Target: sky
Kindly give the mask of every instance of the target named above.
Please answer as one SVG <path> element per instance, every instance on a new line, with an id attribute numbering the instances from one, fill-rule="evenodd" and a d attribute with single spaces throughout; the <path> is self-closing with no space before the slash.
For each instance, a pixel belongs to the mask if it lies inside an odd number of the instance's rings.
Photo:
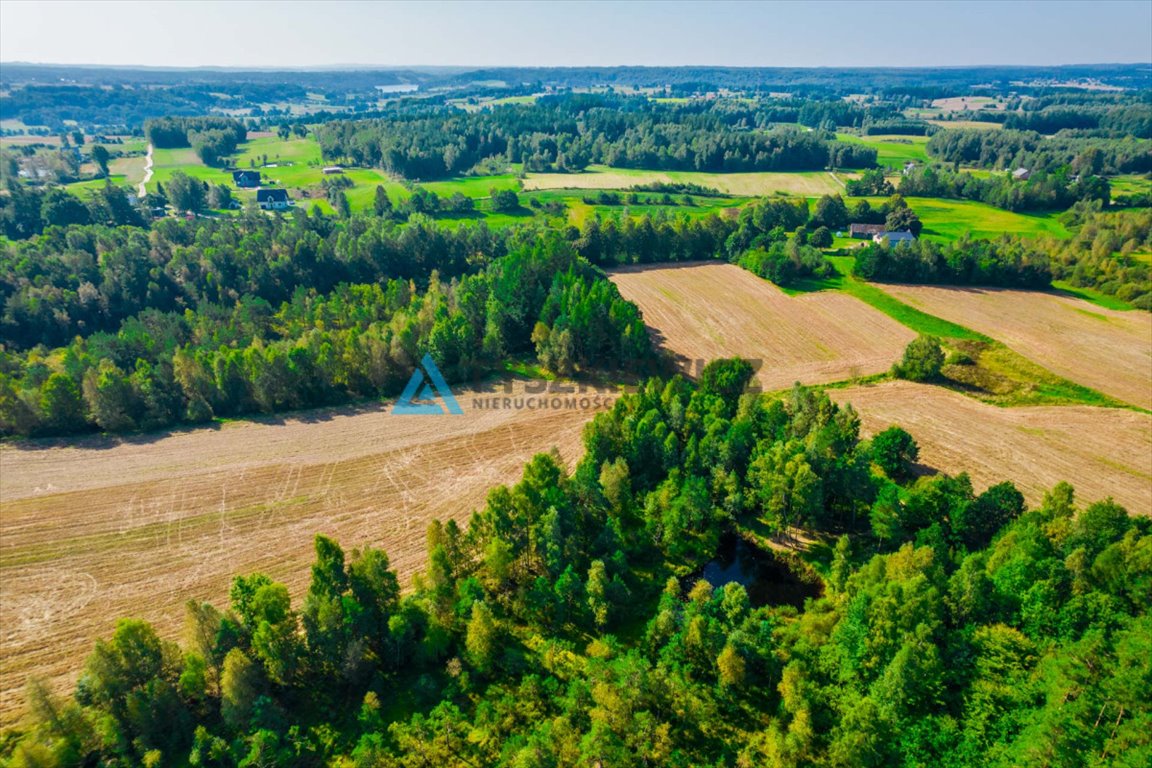
<path id="1" fill-rule="evenodd" d="M 944 66 L 994 64 L 1152 63 L 1152 3 L 1148 0 L 967 0 L 963 2 L 915 0 L 826 0 L 811 2 L 742 2 L 685 0 L 669 2 L 506 1 L 484 2 L 379 2 L 292 0 L 236 1 L 0 0 L 0 62 L 169 66 L 296 67 L 355 65 L 564 66 L 664 65 L 779 66 Z"/>

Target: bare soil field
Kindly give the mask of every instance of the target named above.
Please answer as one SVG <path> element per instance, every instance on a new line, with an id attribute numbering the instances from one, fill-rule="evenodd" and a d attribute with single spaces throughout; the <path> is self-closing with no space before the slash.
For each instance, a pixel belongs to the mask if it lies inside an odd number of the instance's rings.
<path id="1" fill-rule="evenodd" d="M 860 414 L 864 433 L 871 435 L 894 424 L 905 428 L 919 443 L 921 464 L 953 475 L 966 470 L 978 491 L 1008 479 L 1015 483 L 1031 505 L 1040 503 L 1045 492 L 1062 480 L 1073 484 L 1080 507 L 1110 496 L 1134 514 L 1152 515 L 1152 416 L 1125 409 L 1072 406 L 1004 408 L 989 405 L 941 387 L 897 381 L 828 391 L 838 403 L 851 403 Z"/>
<path id="2" fill-rule="evenodd" d="M 571 466 L 582 452 L 581 430 L 593 409 L 523 410 L 477 408 L 473 398 L 506 395 L 498 384 L 492 390 L 456 391 L 463 416 L 397 416 L 381 405 L 318 411 L 120 441 L 95 436 L 64 447 L 52 441 L 0 446 L 0 724 L 11 725 L 24 707 L 23 686 L 29 673 L 45 678 L 58 690 L 69 690 L 95 640 L 111 635 L 118 617 L 139 617 L 153 622 L 166 638 L 178 638 L 187 599 L 208 600 L 224 608 L 233 575 L 260 571 L 288 584 L 298 607 L 307 583 L 316 533 L 334 536 L 348 551 L 368 544 L 385 549 L 404 583 L 424 564 L 426 526 L 433 518 L 465 521 L 494 485 L 516 482 L 530 456 L 556 447 Z M 525 383 L 515 383 L 512 396 L 523 396 Z"/>
<path id="3" fill-rule="evenodd" d="M 1002 289 L 897 285 L 881 285 L 882 289 L 913 307 L 995 338 L 1031 360 L 1070 380 L 1144 409 L 1152 409 L 1152 315 L 1146 312 L 1109 310 L 1083 300 L 1056 294 Z"/>
<path id="4" fill-rule="evenodd" d="M 735 356 L 763 360 L 758 376 L 764 390 L 790 388 L 797 381 L 803 384 L 827 383 L 885 371 L 898 359 L 915 333 L 854 297 L 827 291 L 791 297 L 767 281 L 735 265 L 707 262 L 690 264 L 629 267 L 613 271 L 609 275 L 625 298 L 637 303 L 657 339 L 689 373 L 696 373 L 696 361 Z"/>

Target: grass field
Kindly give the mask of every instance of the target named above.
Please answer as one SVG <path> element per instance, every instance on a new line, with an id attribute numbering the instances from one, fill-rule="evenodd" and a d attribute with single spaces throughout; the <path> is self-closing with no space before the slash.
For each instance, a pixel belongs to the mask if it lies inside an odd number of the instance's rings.
<path id="1" fill-rule="evenodd" d="M 1032 505 L 1039 503 L 1044 492 L 1062 480 L 1074 484 L 1081 505 L 1112 496 L 1134 514 L 1152 515 L 1152 416 L 1128 410 L 1079 406 L 1003 408 L 988 405 L 940 387 L 895 381 L 828 391 L 839 403 L 852 403 L 861 416 L 864 433 L 873 434 L 895 424 L 907 429 L 919 443 L 921 464 L 952 474 L 969 472 L 977 491 L 1004 480 L 1012 480 Z"/>
<path id="2" fill-rule="evenodd" d="M 803 384 L 827 383 L 886 371 L 916 334 L 856 298 L 832 291 L 791 297 L 770 283 L 734 265 L 708 262 L 691 264 L 632 267 L 611 271 L 610 276 L 624 297 L 636 303 L 661 346 L 689 373 L 695 373 L 697 362 L 735 355 L 763 361 L 758 374 L 761 386 L 769 391 L 786 388 L 798 381 Z"/>
<path id="3" fill-rule="evenodd" d="M 1116 176 L 1109 178 L 1112 196 L 1152 193 L 1152 176 L 1131 174 L 1127 175 Z"/>
<path id="4" fill-rule="evenodd" d="M 1110 310 L 1080 299 L 1058 294 L 1000 289 L 895 285 L 883 285 L 885 292 L 911 307 L 996 338 L 1014 351 L 1067 379 L 1138 407 L 1152 410 L 1152 313 Z"/>
<path id="5" fill-rule="evenodd" d="M 231 175 L 226 170 L 205 166 L 192 148 L 181 148 L 179 149 L 155 149 L 153 153 L 153 175 L 148 186 L 149 192 L 154 191 L 155 183 L 167 184 L 175 172 L 181 171 L 191 177 L 215 184 L 227 183 L 231 186 Z"/>
<path id="6" fill-rule="evenodd" d="M 528 174 L 523 184 L 526 190 L 543 189 L 626 189 L 634 186 L 656 182 L 693 183 L 712 188 L 731 195 L 759 196 L 783 193 L 805 196 L 817 196 L 843 193 L 843 186 L 829 173 L 822 171 L 787 173 L 759 172 L 723 174 L 680 171 L 653 171 L 590 166 L 586 172 L 570 174 L 560 173 Z"/>
<path id="7" fill-rule="evenodd" d="M 925 149 L 928 137 L 924 136 L 890 136 L 886 135 L 866 136 L 859 136 L 851 134 L 839 133 L 837 139 L 845 142 L 862 144 L 876 148 L 878 152 L 878 164 L 882 166 L 899 167 L 908 162 L 926 163 L 929 159 Z"/>
<path id="8" fill-rule="evenodd" d="M 493 485 L 517 481 L 528 457 L 556 446 L 570 464 L 581 452 L 580 433 L 592 410 L 491 410 L 474 408 L 473 397 L 505 394 L 497 388 L 455 392 L 464 416 L 392 416 L 379 405 L 311 412 L 123 440 L 88 438 L 62 447 L 37 441 L 23 448 L 0 444 L 0 648 L 0 724 L 11 726 L 23 704 L 25 676 L 34 671 L 61 691 L 71 686 L 95 640 L 110 636 L 117 618 L 131 616 L 150 620 L 169 639 L 177 638 L 188 598 L 226 604 L 231 577 L 259 570 L 289 585 L 297 608 L 308 580 L 314 534 L 329 534 L 349 549 L 369 544 L 385 548 L 405 583 L 424 563 L 426 526 L 431 519 L 465 520 Z M 521 381 L 513 395 L 524 394 Z"/>
<path id="9" fill-rule="evenodd" d="M 1032 236 L 1068 237 L 1069 233 L 1059 221 L 1056 213 L 1017 213 L 1000 209 L 980 202 L 936 198 L 908 197 L 907 202 L 925 224 L 921 237 L 941 241 L 952 241 L 966 233 L 975 238 L 993 239 L 1005 233 Z"/>

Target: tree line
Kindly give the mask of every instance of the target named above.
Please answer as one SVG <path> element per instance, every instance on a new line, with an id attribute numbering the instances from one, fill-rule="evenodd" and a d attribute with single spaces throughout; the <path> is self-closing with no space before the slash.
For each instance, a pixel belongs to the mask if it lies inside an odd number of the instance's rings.
<path id="1" fill-rule="evenodd" d="M 1128 135 L 1123 138 L 1111 139 L 1057 135 L 1045 136 L 1032 131 L 959 129 L 936 132 L 927 142 L 926 151 L 933 157 L 945 162 L 1002 170 L 1012 170 L 1022 167 L 1032 170 L 1054 170 L 1067 165 L 1073 174 L 1090 175 L 1152 172 L 1152 146 L 1147 140 Z"/>
<path id="2" fill-rule="evenodd" d="M 938 243 L 923 239 L 899 243 L 894 247 L 882 244 L 870 243 L 855 251 L 854 274 L 866 280 L 885 282 L 997 286 L 1030 289 L 1045 289 L 1051 287 L 1052 273 L 1050 259 L 1043 250 L 1035 247 L 1029 239 L 1004 236 L 996 240 L 976 240 L 963 236 L 955 243 Z"/>
<path id="3" fill-rule="evenodd" d="M 911 169 L 902 176 L 897 189 L 903 196 L 936 197 L 973 200 L 1011 211 L 1027 211 L 1066 210 L 1079 200 L 1098 200 L 1105 205 L 1109 204 L 1111 195 L 1109 182 L 1105 178 L 1085 173 L 1073 175 L 1068 168 L 1062 167 L 1049 171 L 1039 170 L 1032 172 L 1027 179 L 1015 179 L 1009 172 L 982 177 L 969 173 L 953 171 L 942 165 L 929 165 Z"/>
<path id="4" fill-rule="evenodd" d="M 861 441 L 858 416 L 821 393 L 799 388 L 779 396 L 744 394 L 753 370 L 745 361 L 715 361 L 693 382 L 652 379 L 590 423 L 583 457 L 570 472 L 553 453 L 533 457 L 517 485 L 494 489 L 464 530 L 453 521 L 429 525 L 427 566 L 405 595 L 384 551 L 372 545 L 346 551 L 333 540 L 317 535 L 310 584 L 298 605 L 285 586 L 259 573 L 236 575 L 225 608 L 190 600 L 182 645 L 164 640 L 145 622 L 125 619 L 90 654 L 74 696 L 60 700 L 34 682 L 29 689 L 34 721 L 2 747 L 15 766 L 92 764 L 232 766 L 268 764 L 374 766 L 716 766 L 841 764 L 1048 765 L 1140 765 L 1151 753 L 1148 677 L 1152 672 L 1150 525 L 1107 500 L 1079 508 L 1070 487 L 1061 483 L 1033 510 L 1009 481 L 976 494 L 967 476 L 914 477 L 915 441 L 898 427 Z M 803 607 L 756 603 L 740 583 L 710 583 L 699 576 L 723 532 L 790 531 L 797 524 L 834 541 L 823 556 L 785 558 L 819 585 Z"/>

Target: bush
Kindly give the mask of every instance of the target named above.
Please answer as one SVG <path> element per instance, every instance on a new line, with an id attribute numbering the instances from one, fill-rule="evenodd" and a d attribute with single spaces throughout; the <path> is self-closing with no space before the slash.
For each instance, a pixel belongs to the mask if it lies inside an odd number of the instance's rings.
<path id="1" fill-rule="evenodd" d="M 930 381 L 938 377 L 945 360 L 944 353 L 937 337 L 921 335 L 910 343 L 905 351 L 901 362 L 893 366 L 893 374 L 897 377 L 917 382 Z"/>
<path id="2" fill-rule="evenodd" d="M 831 232 L 827 227 L 821 226 L 813 232 L 809 239 L 809 244 L 818 248 L 829 248 L 833 243 L 833 237 Z"/>

